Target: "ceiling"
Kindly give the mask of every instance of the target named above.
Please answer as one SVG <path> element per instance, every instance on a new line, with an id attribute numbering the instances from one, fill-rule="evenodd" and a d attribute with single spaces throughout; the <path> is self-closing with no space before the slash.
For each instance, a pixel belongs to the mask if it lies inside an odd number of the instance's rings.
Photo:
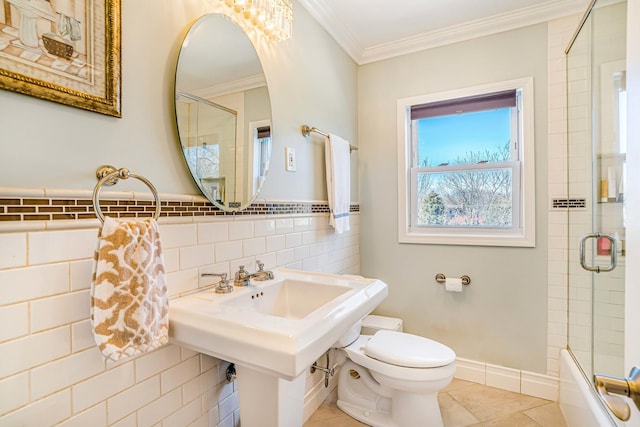
<path id="1" fill-rule="evenodd" d="M 297 0 L 301 5 L 323 26 L 359 65 L 404 54 L 538 23 L 572 14 L 585 12 L 590 0 Z"/>

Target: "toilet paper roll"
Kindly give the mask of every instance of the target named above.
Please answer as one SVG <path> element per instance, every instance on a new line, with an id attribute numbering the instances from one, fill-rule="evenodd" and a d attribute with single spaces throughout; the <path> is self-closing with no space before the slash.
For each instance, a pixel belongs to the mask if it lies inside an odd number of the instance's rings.
<path id="1" fill-rule="evenodd" d="M 445 285 L 445 290 L 449 292 L 462 292 L 462 279 L 460 278 L 446 278 Z"/>

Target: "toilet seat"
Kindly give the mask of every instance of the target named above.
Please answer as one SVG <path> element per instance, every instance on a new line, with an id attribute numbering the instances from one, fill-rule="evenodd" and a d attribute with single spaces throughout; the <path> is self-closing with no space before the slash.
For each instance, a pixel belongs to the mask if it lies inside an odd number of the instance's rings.
<path id="1" fill-rule="evenodd" d="M 448 365 L 455 361 L 455 353 L 448 347 L 438 342 L 423 337 L 395 331 L 384 330 L 380 330 L 368 341 L 364 349 L 365 354 L 370 357 L 386 363 L 401 367 L 414 368 L 435 368 Z"/>
<path id="2" fill-rule="evenodd" d="M 362 335 L 350 345 L 342 349 L 353 362 L 372 371 L 395 379 L 410 382 L 435 381 L 454 376 L 455 370 L 455 353 L 451 350 L 453 357 L 450 363 L 437 367 L 425 368 L 407 367 L 396 365 L 373 358 L 366 354 L 365 350 L 372 336 Z M 378 331 L 376 335 L 382 332 Z"/>

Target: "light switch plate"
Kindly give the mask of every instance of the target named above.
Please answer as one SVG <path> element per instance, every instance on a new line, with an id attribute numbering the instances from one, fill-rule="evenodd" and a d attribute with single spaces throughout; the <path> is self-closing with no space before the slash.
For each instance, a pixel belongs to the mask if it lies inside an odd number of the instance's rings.
<path id="1" fill-rule="evenodd" d="M 285 147 L 286 162 L 285 165 L 287 171 L 295 172 L 296 170 L 296 160 L 295 151 L 293 148 L 289 147 Z"/>

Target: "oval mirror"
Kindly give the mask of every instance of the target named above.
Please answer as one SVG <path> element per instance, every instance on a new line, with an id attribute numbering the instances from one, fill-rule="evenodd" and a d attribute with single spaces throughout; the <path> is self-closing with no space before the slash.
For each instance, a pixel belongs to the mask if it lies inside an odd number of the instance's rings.
<path id="1" fill-rule="evenodd" d="M 271 150 L 271 103 L 264 73 L 256 51 L 251 41 L 239 26 L 221 14 L 208 14 L 198 19 L 189 30 L 182 45 L 177 63 L 175 81 L 175 110 L 177 127 L 183 154 L 190 173 L 204 196 L 216 206 L 225 211 L 239 211 L 250 205 L 257 195 L 266 177 Z"/>

